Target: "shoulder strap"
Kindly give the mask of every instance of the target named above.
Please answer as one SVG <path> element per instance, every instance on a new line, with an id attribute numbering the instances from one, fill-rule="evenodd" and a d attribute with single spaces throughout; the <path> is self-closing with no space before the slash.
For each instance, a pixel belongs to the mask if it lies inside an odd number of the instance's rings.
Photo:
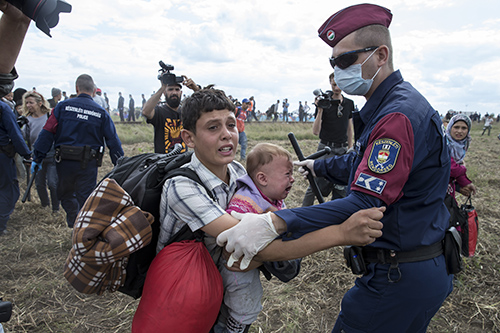
<path id="1" fill-rule="evenodd" d="M 190 229 L 188 224 L 185 224 L 178 232 L 173 235 L 165 245 L 166 246 L 172 243 L 177 242 L 184 240 L 195 239 L 198 241 L 202 241 L 204 237 L 204 233 L 201 229 L 194 232 Z M 178 168 L 169 172 L 168 178 L 172 178 L 178 176 L 185 177 L 194 181 L 203 186 L 207 193 L 213 201 L 215 201 L 215 197 L 211 190 L 203 183 L 196 172 L 191 169 L 187 168 Z"/>
<path id="2" fill-rule="evenodd" d="M 215 199 L 214 195 L 210 189 L 203 183 L 196 172 L 189 168 L 185 167 L 183 168 L 178 168 L 173 170 L 169 172 L 168 178 L 172 178 L 178 176 L 182 176 L 192 180 L 203 186 L 207 193 L 214 202 L 216 200 Z"/>

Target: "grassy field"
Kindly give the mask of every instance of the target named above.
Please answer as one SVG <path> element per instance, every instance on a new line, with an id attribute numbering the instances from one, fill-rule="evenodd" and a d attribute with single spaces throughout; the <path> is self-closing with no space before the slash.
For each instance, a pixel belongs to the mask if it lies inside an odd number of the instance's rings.
<path id="1" fill-rule="evenodd" d="M 53 215 L 50 209 L 42 209 L 35 190 L 31 201 L 23 204 L 19 201 L 8 225 L 11 234 L 0 238 L 0 296 L 14 303 L 14 312 L 11 320 L 3 325 L 7 332 L 130 332 L 131 323 L 138 301 L 120 293 L 108 294 L 101 296 L 80 294 L 69 285 L 62 275 L 63 266 L 71 246 L 71 230 L 66 227 L 64 214 Z M 500 141 L 496 136 L 500 131 L 500 126 L 495 122 L 491 136 L 481 136 L 481 125 L 475 124 L 472 131 L 473 141 L 466 159 L 469 176 L 480 190 L 473 201 L 479 214 L 480 236 L 476 257 L 465 259 L 466 269 L 457 276 L 454 290 L 432 321 L 428 332 L 500 332 L 499 308 L 500 304 L 500 211 L 498 207 L 500 180 Z M 250 332 L 330 332 L 336 319 L 342 296 L 352 285 L 355 278 L 345 266 L 341 248 L 332 248 L 304 259 L 301 273 L 297 278 L 286 284 L 274 280 L 263 282 L 264 289 L 263 310 Z M 315 152 L 317 141 L 310 133 L 312 124 L 253 123 L 246 126 L 250 149 L 260 141 L 274 142 L 292 150 L 286 134 L 293 132 L 298 138 L 305 156 Z M 152 151 L 152 126 L 120 124 L 117 128 L 127 156 Z M 296 182 L 287 201 L 289 207 L 299 206 L 307 186 L 306 181 L 296 175 Z M 101 177 L 113 167 L 107 155 L 100 173 Z M 24 181 L 21 186 L 21 194 L 26 187 Z"/>

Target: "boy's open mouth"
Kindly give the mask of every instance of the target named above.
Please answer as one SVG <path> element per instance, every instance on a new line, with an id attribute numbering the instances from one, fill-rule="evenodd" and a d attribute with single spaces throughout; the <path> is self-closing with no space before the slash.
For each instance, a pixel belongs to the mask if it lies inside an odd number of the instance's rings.
<path id="1" fill-rule="evenodd" d="M 231 152 L 233 148 L 230 146 L 224 146 L 226 147 L 222 147 L 218 150 L 225 153 L 230 152 Z"/>

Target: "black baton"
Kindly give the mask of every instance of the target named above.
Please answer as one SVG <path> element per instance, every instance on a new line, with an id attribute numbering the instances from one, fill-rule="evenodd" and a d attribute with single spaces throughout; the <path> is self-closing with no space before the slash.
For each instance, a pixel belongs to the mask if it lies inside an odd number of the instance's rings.
<path id="1" fill-rule="evenodd" d="M 35 166 L 35 169 L 33 174 L 29 180 L 29 182 L 27 186 L 27 188 L 24 195 L 22 199 L 22 203 L 25 203 L 30 193 L 30 190 L 36 177 L 36 175 L 38 171 L 38 166 Z"/>
<path id="2" fill-rule="evenodd" d="M 308 171 L 307 179 L 308 179 L 310 185 L 313 192 L 318 200 L 319 203 L 324 203 L 324 199 L 322 195 L 314 177 L 309 169 L 305 167 L 302 167 Z M 306 159 L 303 154 L 296 139 L 296 138 L 292 132 L 288 133 L 288 137 L 290 141 L 299 160 L 299 161 L 303 161 Z"/>

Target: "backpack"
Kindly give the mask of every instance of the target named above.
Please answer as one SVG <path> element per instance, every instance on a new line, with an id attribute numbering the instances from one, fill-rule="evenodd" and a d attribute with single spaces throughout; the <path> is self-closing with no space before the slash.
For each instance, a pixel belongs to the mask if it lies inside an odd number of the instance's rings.
<path id="1" fill-rule="evenodd" d="M 136 299 L 141 297 L 146 275 L 150 265 L 156 254 L 156 247 L 160 230 L 160 214 L 159 210 L 163 185 L 166 180 L 178 176 L 184 176 L 204 186 L 209 196 L 213 199 L 213 194 L 201 181 L 194 171 L 188 168 L 179 168 L 183 165 L 190 162 L 193 152 L 180 153 L 183 145 L 176 144 L 174 149 L 169 154 L 145 153 L 130 157 L 121 157 L 112 171 L 104 177 L 114 179 L 131 197 L 135 205 L 152 214 L 155 220 L 151 226 L 152 230 L 152 240 L 148 245 L 130 255 L 126 269 L 126 277 L 123 286 L 117 290 Z M 169 243 L 185 240 L 200 239 L 203 234 L 202 230 L 193 233 L 187 224 L 170 239 Z"/>

